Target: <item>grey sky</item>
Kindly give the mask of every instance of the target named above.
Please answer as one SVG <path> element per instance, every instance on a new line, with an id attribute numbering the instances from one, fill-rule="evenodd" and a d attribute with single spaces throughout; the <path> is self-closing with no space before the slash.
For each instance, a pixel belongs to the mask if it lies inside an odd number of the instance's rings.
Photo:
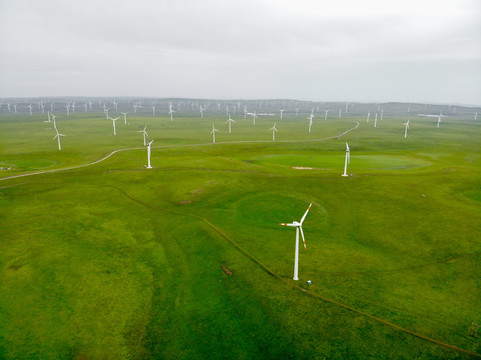
<path id="1" fill-rule="evenodd" d="M 325 101 L 391 101 L 481 104 L 481 2 L 476 0 L 406 0 L 398 1 L 366 0 L 362 1 L 348 0 L 325 1 L 309 0 L 247 0 L 239 1 L 217 0 L 138 0 L 134 1 L 116 0 L 0 0 L 0 97 L 59 96 L 132 96 L 218 98 L 290 98 Z"/>

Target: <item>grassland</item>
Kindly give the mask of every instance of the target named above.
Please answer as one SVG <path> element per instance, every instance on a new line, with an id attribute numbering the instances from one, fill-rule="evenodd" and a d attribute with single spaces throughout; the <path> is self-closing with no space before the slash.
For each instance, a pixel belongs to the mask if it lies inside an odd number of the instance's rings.
<path id="1" fill-rule="evenodd" d="M 481 182 L 480 123 L 462 117 L 445 119 L 438 130 L 433 119 L 413 118 L 407 140 L 403 138 L 406 115 L 388 115 L 375 128 L 362 117 L 315 118 L 311 134 L 304 116 L 285 115 L 283 120 L 259 117 L 255 126 L 238 115 L 229 135 L 224 115 L 210 113 L 202 120 L 195 114 L 179 114 L 172 123 L 167 116 L 128 115 L 128 126 L 117 121 L 117 136 L 112 136 L 112 124 L 100 112 L 57 117 L 57 127 L 62 134 L 62 151 L 58 151 L 52 124 L 44 122 L 44 115 L 3 114 L 0 119 L 0 166 L 12 169 L 0 171 L 0 217 L 0 357 L 8 359 L 262 359 L 445 359 L 469 358 L 481 353 L 480 339 L 467 335 L 473 321 L 481 322 Z M 308 251 L 301 249 L 299 282 L 292 281 L 295 232 L 277 223 L 300 219 L 310 201 L 315 202 L 304 226 Z M 148 138 L 153 139 L 152 170 L 145 169 L 146 154 L 139 131 L 147 124 Z M 91 166 L 16 178 L 9 176 L 74 167 L 94 162 L 116 150 L 129 148 Z M 350 178 L 342 178 L 346 140 L 351 148 Z M 219 131 L 216 145 L 210 143 L 212 122 Z M 270 129 L 276 120 L 279 132 L 274 143 Z M 435 344 L 432 339 L 468 352 Z"/>

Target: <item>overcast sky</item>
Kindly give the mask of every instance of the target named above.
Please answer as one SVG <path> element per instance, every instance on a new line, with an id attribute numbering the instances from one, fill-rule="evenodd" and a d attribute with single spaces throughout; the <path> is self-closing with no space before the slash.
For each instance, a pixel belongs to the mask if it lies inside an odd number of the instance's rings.
<path id="1" fill-rule="evenodd" d="M 0 0 L 0 97 L 65 96 L 120 96 L 183 97 L 225 99 L 290 98 L 303 100 L 380 102 L 391 101 L 481 104 L 481 0 L 328 0 L 134 0 Z"/>

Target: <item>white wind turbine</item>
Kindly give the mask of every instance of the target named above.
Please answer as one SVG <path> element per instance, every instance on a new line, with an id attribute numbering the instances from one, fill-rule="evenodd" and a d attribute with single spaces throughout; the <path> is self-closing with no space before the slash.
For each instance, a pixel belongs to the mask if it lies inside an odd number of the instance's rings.
<path id="1" fill-rule="evenodd" d="M 205 110 L 206 110 L 206 107 L 199 106 L 200 116 L 201 114 L 201 119 L 203 119 L 203 115 Z"/>
<path id="2" fill-rule="evenodd" d="M 75 115 L 75 101 L 71 106 L 72 110 L 72 114 Z"/>
<path id="3" fill-rule="evenodd" d="M 126 118 L 127 112 L 124 113 L 125 112 L 121 112 L 122 115 L 123 113 L 124 118 L 124 123 L 126 126 L 127 122 L 127 116 Z"/>
<path id="4" fill-rule="evenodd" d="M 347 142 L 346 143 L 346 149 L 345 164 L 344 173 L 341 175 L 345 177 L 350 175 L 347 174 L 347 166 L 349 162 L 350 164 L 350 149 Z"/>
<path id="5" fill-rule="evenodd" d="M 275 141 L 275 133 L 279 131 L 276 129 L 276 123 L 274 123 L 274 125 L 270 130 L 274 131 L 273 132 L 273 141 Z"/>
<path id="6" fill-rule="evenodd" d="M 144 146 L 148 145 L 147 144 L 146 138 L 148 135 L 146 131 L 147 125 L 145 125 L 144 129 L 136 132 L 140 132 L 143 133 L 143 138 Z"/>
<path id="7" fill-rule="evenodd" d="M 407 136 L 407 133 L 409 128 L 409 124 L 410 120 L 408 120 L 407 123 L 403 124 L 404 126 L 405 124 L 405 131 L 404 138 L 408 137 Z"/>
<path id="8" fill-rule="evenodd" d="M 314 115 L 311 113 L 310 117 L 306 119 L 309 119 L 309 133 L 311 132 L 312 122 Z"/>
<path id="9" fill-rule="evenodd" d="M 339 116 L 337 117 L 341 118 L 342 113 L 342 109 L 340 109 L 339 112 Z"/>
<path id="10" fill-rule="evenodd" d="M 381 109 L 381 113 L 380 118 L 381 122 L 383 119 L 383 109 Z"/>
<path id="11" fill-rule="evenodd" d="M 9 112 L 11 111 L 10 107 L 10 103 L 7 103 L 7 107 Z"/>
<path id="12" fill-rule="evenodd" d="M 55 128 L 56 132 L 56 134 L 53 139 L 54 141 L 57 137 L 58 141 L 58 146 L 60 151 L 61 150 L 61 146 L 60 137 L 62 136 L 66 136 L 64 135 L 59 133 L 57 129 L 58 128 Z"/>
<path id="13" fill-rule="evenodd" d="M 229 135 L 231 132 L 231 123 L 236 121 L 232 120 L 234 119 L 231 119 L 230 113 L 229 115 L 229 119 L 225 122 L 229 124 Z"/>
<path id="14" fill-rule="evenodd" d="M 326 109 L 324 110 L 325 114 L 325 120 L 327 120 L 327 116 L 328 116 L 329 109 Z"/>
<path id="15" fill-rule="evenodd" d="M 119 118 L 120 117 L 114 118 L 109 117 L 110 121 L 111 119 L 113 123 L 113 126 L 114 136 L 116 136 L 116 127 L 115 123 Z"/>
<path id="16" fill-rule="evenodd" d="M 292 227 L 296 227 L 296 236 L 295 257 L 294 273 L 293 280 L 296 280 L 295 281 L 299 280 L 298 275 L 298 270 L 299 248 L 299 231 L 301 234 L 305 249 L 307 249 L 305 241 L 305 239 L 302 228 L 302 225 L 312 205 L 312 201 L 308 208 L 303 216 L 300 221 L 301 222 L 294 221 L 291 223 L 280 223 L 280 225 Z"/>
<path id="17" fill-rule="evenodd" d="M 220 130 L 215 129 L 214 124 L 212 124 L 212 129 L 211 133 L 213 136 L 213 142 L 215 145 L 215 133 L 219 131 Z"/>
<path id="18" fill-rule="evenodd" d="M 478 113 L 476 112 L 475 111 L 474 120 L 477 120 Z"/>
<path id="19" fill-rule="evenodd" d="M 56 124 L 56 116 L 52 113 L 51 112 L 52 121 L 53 119 L 54 128 L 57 129 Z"/>
<path id="20" fill-rule="evenodd" d="M 255 126 L 255 124 L 257 116 L 256 111 L 253 111 L 255 112 L 251 114 L 251 115 L 253 119 L 253 126 Z"/>
<path id="21" fill-rule="evenodd" d="M 377 120 L 378 116 L 376 112 L 375 114 L 375 119 L 374 126 L 376 129 L 377 125 Z"/>
<path id="22" fill-rule="evenodd" d="M 174 112 L 173 107 L 171 103 L 169 106 L 169 113 L 168 113 L 170 116 L 172 122 L 173 120 L 173 113 L 175 113 L 175 110 Z"/>
<path id="23" fill-rule="evenodd" d="M 282 109 L 280 111 L 280 120 L 284 119 L 283 118 L 283 112 L 286 110 Z"/>
<path id="24" fill-rule="evenodd" d="M 17 104 L 13 104 L 14 108 L 14 113 L 17 113 Z"/>
<path id="25" fill-rule="evenodd" d="M 247 107 L 248 106 L 244 105 L 244 119 L 246 119 L 247 113 Z"/>
<path id="26" fill-rule="evenodd" d="M 152 105 L 153 117 L 155 117 L 155 104 Z"/>
<path id="27" fill-rule="evenodd" d="M 29 108 L 30 117 L 32 114 L 32 106 L 30 103 Z"/>
<path id="28" fill-rule="evenodd" d="M 70 116 L 70 105 L 68 102 L 67 105 L 66 104 L 65 108 L 66 106 L 67 116 Z"/>
<path id="29" fill-rule="evenodd" d="M 104 108 L 104 112 L 106 116 L 106 119 L 109 119 L 109 109 L 111 108 Z"/>
<path id="30" fill-rule="evenodd" d="M 370 117 L 370 110 L 367 115 L 367 123 L 369 123 Z"/>
<path id="31" fill-rule="evenodd" d="M 47 114 L 48 114 L 48 120 L 46 121 L 44 121 L 50 123 L 51 121 L 50 114 L 49 110 Z"/>
<path id="32" fill-rule="evenodd" d="M 151 144 L 152 144 L 154 140 L 150 141 L 147 145 L 147 148 L 148 162 L 147 168 L 149 169 L 153 168 L 151 166 L 151 160 L 150 162 L 151 156 Z"/>

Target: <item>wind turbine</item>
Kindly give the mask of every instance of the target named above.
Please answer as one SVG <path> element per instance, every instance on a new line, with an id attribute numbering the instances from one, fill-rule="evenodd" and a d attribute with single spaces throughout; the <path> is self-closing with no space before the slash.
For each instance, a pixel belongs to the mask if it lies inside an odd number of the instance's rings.
<path id="1" fill-rule="evenodd" d="M 173 113 L 175 113 L 175 111 L 174 111 L 171 103 L 169 106 L 169 113 L 168 113 L 170 116 L 172 122 L 173 120 Z"/>
<path id="2" fill-rule="evenodd" d="M 383 119 L 383 109 L 381 109 L 381 113 L 380 118 L 381 122 Z"/>
<path id="3" fill-rule="evenodd" d="M 284 119 L 283 118 L 283 112 L 286 110 L 282 109 L 280 111 L 280 120 Z"/>
<path id="4" fill-rule="evenodd" d="M 378 116 L 376 112 L 375 114 L 375 119 L 374 126 L 376 129 L 377 125 L 377 120 Z"/>
<path id="5" fill-rule="evenodd" d="M 474 120 L 477 120 L 478 113 L 476 112 L 475 111 Z"/>
<path id="6" fill-rule="evenodd" d="M 212 124 L 212 129 L 211 133 L 213 136 L 213 142 L 215 145 L 215 132 L 217 132 L 220 130 L 215 129 L 214 124 Z"/>
<path id="7" fill-rule="evenodd" d="M 229 119 L 225 122 L 228 123 L 229 123 L 229 135 L 231 132 L 231 123 L 234 122 L 236 122 L 232 119 L 231 118 L 229 113 Z"/>
<path id="8" fill-rule="evenodd" d="M 111 108 L 104 108 L 104 112 L 106 115 L 106 119 L 109 119 L 109 109 Z"/>
<path id="9" fill-rule="evenodd" d="M 53 120 L 54 128 L 57 129 L 56 124 L 56 116 L 52 113 L 51 112 L 51 116 Z"/>
<path id="10" fill-rule="evenodd" d="M 151 145 L 154 140 L 150 141 L 147 145 L 148 162 L 147 168 L 149 169 L 153 168 L 151 166 L 151 160 L 150 162 L 151 156 Z"/>
<path id="11" fill-rule="evenodd" d="M 276 124 L 275 122 L 273 128 L 269 129 L 273 131 L 273 141 L 275 141 L 275 133 L 279 131 L 276 129 Z"/>
<path id="12" fill-rule="evenodd" d="M 10 107 L 10 103 L 7 103 L 8 111 L 10 112 L 11 111 Z"/>
<path id="13" fill-rule="evenodd" d="M 50 113 L 48 110 L 48 120 L 44 122 L 46 122 L 50 123 L 51 122 Z"/>
<path id="14" fill-rule="evenodd" d="M 153 104 L 152 107 L 153 113 L 153 117 L 155 117 L 155 104 Z"/>
<path id="15" fill-rule="evenodd" d="M 345 177 L 350 176 L 347 173 L 347 168 L 348 162 L 350 165 L 350 149 L 347 142 L 346 143 L 346 150 L 345 163 L 344 174 L 341 175 Z"/>
<path id="16" fill-rule="evenodd" d="M 72 110 L 72 114 L 75 115 L 75 101 L 71 106 Z"/>
<path id="17" fill-rule="evenodd" d="M 119 118 L 120 117 L 114 118 L 109 117 L 109 119 L 113 121 L 113 126 L 114 136 L 116 136 L 116 128 L 115 123 Z"/>
<path id="18" fill-rule="evenodd" d="M 127 123 L 126 119 L 127 120 L 126 114 L 127 116 L 127 112 L 123 113 L 125 112 L 121 112 L 121 114 L 123 114 L 124 118 L 124 122 L 125 126 Z"/>
<path id="19" fill-rule="evenodd" d="M 339 112 L 339 116 L 337 117 L 341 118 L 342 113 L 342 109 L 340 109 Z"/>
<path id="20" fill-rule="evenodd" d="M 147 144 L 146 138 L 148 135 L 146 131 L 147 125 L 145 125 L 144 129 L 136 132 L 140 132 L 143 133 L 143 138 L 144 146 L 148 145 Z"/>
<path id="21" fill-rule="evenodd" d="M 298 279 L 299 281 L 298 274 L 298 269 L 299 247 L 299 231 L 301 234 L 305 249 L 307 249 L 305 239 L 302 228 L 302 225 L 312 205 L 312 201 L 308 208 L 303 216 L 300 221 L 301 222 L 294 221 L 291 223 L 280 223 L 280 225 L 291 227 L 295 227 L 296 229 L 296 237 L 295 258 L 294 273 L 293 280 L 297 281 Z"/>
<path id="22" fill-rule="evenodd" d="M 200 115 L 201 113 L 201 119 L 203 119 L 203 114 L 206 109 L 206 107 L 203 107 L 199 105 Z"/>
<path id="23" fill-rule="evenodd" d="M 328 116 L 329 109 L 326 109 L 324 110 L 325 114 L 325 120 L 327 120 L 327 116 Z"/>
<path id="24" fill-rule="evenodd" d="M 312 121 L 314 116 L 312 112 L 309 118 L 306 119 L 309 119 L 309 134 L 311 131 Z"/>
<path id="25" fill-rule="evenodd" d="M 251 115 L 253 119 L 253 126 L 255 126 L 255 122 L 257 117 L 256 111 L 253 111 L 255 112 L 251 114 Z"/>
<path id="26" fill-rule="evenodd" d="M 69 102 L 68 104 L 67 102 L 66 108 L 67 112 L 67 116 L 70 116 L 70 110 L 69 112 L 70 106 Z"/>
<path id="27" fill-rule="evenodd" d="M 370 115 L 370 110 L 367 115 L 367 123 L 369 123 Z"/>
<path id="28" fill-rule="evenodd" d="M 14 108 L 14 113 L 17 113 L 17 104 L 13 104 Z"/>
<path id="29" fill-rule="evenodd" d="M 32 106 L 30 103 L 29 108 L 30 117 L 32 114 Z"/>
<path id="30" fill-rule="evenodd" d="M 61 150 L 61 146 L 60 137 L 62 136 L 66 136 L 64 135 L 59 133 L 57 129 L 58 128 L 55 128 L 56 132 L 56 134 L 53 139 L 54 141 L 57 137 L 58 141 L 58 146 L 60 151 Z"/>
<path id="31" fill-rule="evenodd" d="M 409 120 L 406 122 L 408 123 L 402 124 L 406 126 L 405 129 L 405 131 L 404 138 L 408 137 L 407 136 L 407 132 L 409 128 L 409 124 L 410 120 Z"/>

